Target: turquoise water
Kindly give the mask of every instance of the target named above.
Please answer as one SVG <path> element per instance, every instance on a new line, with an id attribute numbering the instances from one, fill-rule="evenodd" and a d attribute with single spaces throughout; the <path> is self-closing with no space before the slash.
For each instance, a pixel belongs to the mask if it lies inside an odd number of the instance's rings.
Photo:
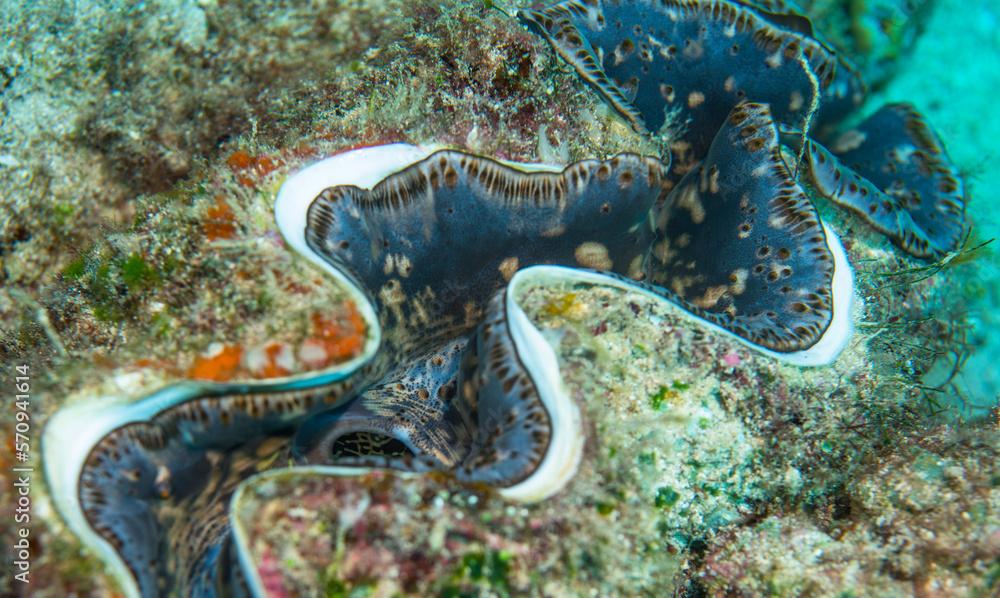
<path id="1" fill-rule="evenodd" d="M 937 3 L 925 31 L 912 51 L 902 58 L 900 71 L 878 95 L 888 101 L 908 100 L 918 105 L 942 136 L 952 157 L 967 176 L 971 197 L 969 212 L 979 240 L 1000 238 L 1000 119 L 993 116 L 996 112 L 995 92 L 1000 88 L 1000 5 L 988 0 L 971 1 L 942 0 Z M 960 382 L 973 401 L 983 405 L 996 404 L 1000 395 L 1000 273 L 1000 254 L 994 242 L 992 250 L 979 261 L 979 269 L 974 272 L 983 293 L 969 313 L 974 324 L 976 349 L 967 363 Z"/>

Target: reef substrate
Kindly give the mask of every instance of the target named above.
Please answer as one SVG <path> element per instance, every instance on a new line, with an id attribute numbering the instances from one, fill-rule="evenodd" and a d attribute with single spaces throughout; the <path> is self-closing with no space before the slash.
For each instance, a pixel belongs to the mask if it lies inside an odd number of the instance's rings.
<path id="1" fill-rule="evenodd" d="M 532 312 L 565 361 L 568 381 L 584 408 L 588 440 L 579 476 L 557 500 L 529 507 L 511 506 L 485 490 L 453 488 L 442 479 L 406 480 L 382 474 L 356 480 L 280 477 L 247 491 L 239 510 L 260 570 L 276 592 L 321 586 L 334 595 L 358 590 L 536 592 L 579 591 L 588 587 L 631 595 L 670 588 L 753 593 L 764 587 L 858 592 L 869 583 L 901 595 L 921 587 L 991 591 L 997 582 L 998 499 L 994 421 L 955 431 L 939 427 L 943 391 L 924 381 L 925 372 L 948 368 L 962 349 L 965 305 L 952 267 L 929 274 L 927 264 L 903 256 L 859 220 L 821 206 L 824 216 L 840 231 L 859 278 L 858 334 L 844 355 L 829 369 L 805 371 L 752 354 L 743 346 L 616 290 L 529 289 Z M 80 251 L 40 234 L 4 257 L 7 276 L 31 299 L 32 310 L 16 309 L 5 294 L 5 325 L 16 332 L 7 354 L 14 360 L 33 352 L 40 421 L 66 402 L 101 394 L 141 395 L 196 371 L 233 380 L 267 375 L 270 363 L 242 359 L 271 343 L 283 343 L 294 353 L 293 372 L 313 368 L 301 354 L 303 342 L 350 336 L 350 306 L 340 306 L 344 294 L 285 249 L 270 218 L 274 191 L 287 174 L 314 159 L 354 145 L 429 139 L 523 161 L 565 161 L 626 150 L 653 153 L 657 148 L 618 119 L 534 37 L 505 16 L 463 3 L 370 3 L 325 12 L 324 28 L 360 42 L 336 50 L 322 76 L 297 75 L 256 107 L 255 127 L 232 136 L 171 190 L 117 202 L 126 218 L 73 239 Z M 111 591 L 113 585 L 63 526 L 39 487 L 36 566 L 38 595 Z M 798 545 L 823 546 L 832 541 L 840 546 L 836 563 L 864 575 L 809 582 L 809 571 L 786 575 Z M 37 231 L 101 221 L 98 192 L 85 204 L 70 203 L 70 217 L 44 211 L 26 230 Z M 753 537 L 782 538 L 785 533 L 808 541 L 769 548 L 763 561 L 736 558 Z M 292 28 L 271 32 L 247 26 L 246 42 L 259 49 L 291 39 Z M 884 496 L 877 490 L 886 462 L 904 464 Z M 26 194 L 25 210 L 50 193 L 71 203 L 72 190 L 56 185 L 44 194 Z M 965 560 L 935 546 L 923 530 L 951 539 Z M 934 498 L 950 492 L 967 498 L 959 511 Z M 985 457 L 974 464 L 955 454 L 962 446 Z M 880 540 L 885 516 L 891 518 L 891 542 Z M 131 151 L 113 145 L 104 150 L 109 159 Z M 331 488 L 342 494 L 335 506 L 325 501 Z M 386 563 L 390 574 L 365 567 L 370 562 Z M 372 35 L 374 22 L 398 24 Z M 316 324 L 317 313 L 340 324 Z M 418 553 L 441 557 L 429 564 Z M 384 20 L 398 8 L 400 21 Z"/>

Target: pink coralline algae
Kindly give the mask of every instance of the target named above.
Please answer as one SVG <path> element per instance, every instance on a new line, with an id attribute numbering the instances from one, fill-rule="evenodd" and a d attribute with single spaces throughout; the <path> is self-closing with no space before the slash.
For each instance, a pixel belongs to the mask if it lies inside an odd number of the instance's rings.
<path id="1" fill-rule="evenodd" d="M 737 353 L 733 352 L 727 352 L 722 356 L 722 360 L 725 365 L 729 367 L 735 367 L 739 366 L 741 362 L 741 358 Z"/>

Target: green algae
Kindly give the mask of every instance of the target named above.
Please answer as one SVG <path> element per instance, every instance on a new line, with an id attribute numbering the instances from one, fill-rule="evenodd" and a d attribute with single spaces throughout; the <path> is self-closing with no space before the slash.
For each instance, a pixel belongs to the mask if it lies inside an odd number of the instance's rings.
<path id="1" fill-rule="evenodd" d="M 668 486 L 662 486 L 657 488 L 654 503 L 657 508 L 668 510 L 677 504 L 680 497 L 679 493 Z"/>
<path id="2" fill-rule="evenodd" d="M 92 253 L 85 257 L 80 257 L 67 264 L 62 273 L 64 278 L 77 284 L 84 294 L 95 318 L 99 321 L 109 323 L 116 323 L 133 316 L 136 296 L 153 289 L 163 282 L 163 273 L 153 267 L 139 254 L 133 253 L 126 256 L 106 258 L 97 253 Z"/>
<path id="3" fill-rule="evenodd" d="M 655 411 L 661 411 L 664 407 L 665 403 L 671 398 L 671 390 L 665 386 L 661 386 L 656 393 L 650 396 L 649 403 L 650 408 Z"/>
<path id="4" fill-rule="evenodd" d="M 511 591 L 509 578 L 513 554 L 505 550 L 492 550 L 484 552 L 473 552 L 465 554 L 452 578 L 452 583 L 448 585 L 441 591 L 441 595 L 454 597 L 479 595 L 481 591 L 474 591 L 470 587 L 483 586 L 483 590 L 493 592 L 501 596 L 509 596 Z"/>
<path id="5" fill-rule="evenodd" d="M 119 264 L 120 274 L 121 278 L 129 290 L 133 291 L 151 287 L 162 282 L 162 276 L 160 272 L 152 267 L 141 255 L 132 252 L 124 261 Z"/>
<path id="6" fill-rule="evenodd" d="M 366 583 L 362 582 L 348 585 L 334 578 L 324 580 L 321 577 L 320 581 L 326 598 L 366 598 L 374 593 L 375 587 L 375 583 Z"/>

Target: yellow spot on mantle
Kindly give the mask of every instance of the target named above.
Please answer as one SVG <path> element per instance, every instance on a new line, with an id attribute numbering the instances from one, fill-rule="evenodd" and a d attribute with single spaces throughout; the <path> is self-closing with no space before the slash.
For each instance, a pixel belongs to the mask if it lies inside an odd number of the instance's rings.
<path id="1" fill-rule="evenodd" d="M 515 256 L 506 258 L 501 262 L 498 268 L 505 281 L 509 282 L 513 276 L 517 271 L 519 267 L 519 259 Z"/>
<path id="2" fill-rule="evenodd" d="M 599 270 L 610 270 L 613 265 L 606 246 L 597 242 L 588 241 L 580 244 L 574 251 L 574 255 L 578 263 L 582 266 Z"/>

